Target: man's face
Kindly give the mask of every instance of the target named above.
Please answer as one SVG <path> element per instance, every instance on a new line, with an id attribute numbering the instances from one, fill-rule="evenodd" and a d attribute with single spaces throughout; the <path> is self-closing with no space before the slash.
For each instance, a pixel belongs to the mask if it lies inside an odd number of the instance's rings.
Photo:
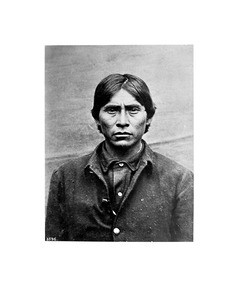
<path id="1" fill-rule="evenodd" d="M 96 120 L 97 124 L 101 127 L 101 130 L 107 142 L 110 146 L 119 147 L 125 147 L 129 148 L 134 146 L 140 143 L 142 137 L 145 132 L 146 125 L 151 123 L 151 119 L 147 119 L 147 114 L 145 110 L 145 107 L 140 104 L 134 97 L 124 90 L 121 90 L 113 96 L 107 104 L 100 109 L 99 116 L 99 121 Z"/>

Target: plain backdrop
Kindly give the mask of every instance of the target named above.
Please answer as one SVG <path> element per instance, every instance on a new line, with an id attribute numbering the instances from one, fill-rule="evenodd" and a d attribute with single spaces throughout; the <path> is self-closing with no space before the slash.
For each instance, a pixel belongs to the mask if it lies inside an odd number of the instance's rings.
<path id="1" fill-rule="evenodd" d="M 45 46 L 45 134 L 46 156 L 46 196 L 48 190 L 49 182 L 52 171 L 71 157 L 79 156 L 92 151 L 104 137 L 99 133 L 90 112 L 92 108 L 95 88 L 100 81 L 109 74 L 116 73 L 122 74 L 127 73 L 135 75 L 143 79 L 149 87 L 153 101 L 158 107 L 149 131 L 143 138 L 151 145 L 152 149 L 164 154 L 180 163 L 193 171 L 193 45 L 87 45 L 85 46 Z"/>

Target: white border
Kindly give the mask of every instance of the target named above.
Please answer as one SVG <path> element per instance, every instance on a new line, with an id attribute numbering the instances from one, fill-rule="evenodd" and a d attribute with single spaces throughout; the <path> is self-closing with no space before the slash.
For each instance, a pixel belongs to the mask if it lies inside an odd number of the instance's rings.
<path id="1" fill-rule="evenodd" d="M 234 298 L 230 272 L 233 268 L 233 158 L 233 147 L 230 141 L 233 135 L 233 111 L 230 105 L 233 101 L 233 21 L 231 1 L 181 1 L 119 1 L 114 3 L 101 1 L 86 1 L 84 5 L 79 1 L 42 1 L 37 3 L 32 1 L 11 1 L 2 8 L 1 28 L 3 29 L 1 53 L 2 95 L 1 125 L 3 137 L 1 146 L 2 156 L 1 180 L 4 191 L 1 195 L 3 205 L 1 217 L 3 250 L 1 267 L 4 277 L 2 292 L 7 299 L 73 299 L 77 298 L 84 299 L 129 299 L 229 299 Z M 123 244 L 101 243 L 44 243 L 44 51 L 44 45 L 58 45 L 61 44 L 194 44 L 195 98 L 195 243 L 127 243 Z"/>

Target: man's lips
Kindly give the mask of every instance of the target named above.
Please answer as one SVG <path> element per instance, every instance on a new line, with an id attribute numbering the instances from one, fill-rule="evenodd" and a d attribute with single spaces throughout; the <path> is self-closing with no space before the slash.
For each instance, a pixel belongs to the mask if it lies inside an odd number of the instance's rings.
<path id="1" fill-rule="evenodd" d="M 133 134 L 126 132 L 118 132 L 114 134 L 114 136 L 119 137 L 128 137 Z"/>

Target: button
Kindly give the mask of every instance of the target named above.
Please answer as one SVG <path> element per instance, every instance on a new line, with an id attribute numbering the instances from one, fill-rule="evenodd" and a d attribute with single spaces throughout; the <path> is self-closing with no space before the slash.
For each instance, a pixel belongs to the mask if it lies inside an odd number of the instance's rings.
<path id="1" fill-rule="evenodd" d="M 104 199 L 103 197 L 102 202 L 109 202 L 109 200 L 105 198 Z"/>
<path id="2" fill-rule="evenodd" d="M 118 235 L 120 233 L 120 229 L 118 228 L 114 228 L 113 231 L 115 235 Z"/>
<path id="3" fill-rule="evenodd" d="M 121 192 L 119 192 L 117 193 L 119 197 L 122 197 L 123 193 Z"/>
<path id="4" fill-rule="evenodd" d="M 122 167 L 124 166 L 124 163 L 119 163 L 119 166 Z"/>

